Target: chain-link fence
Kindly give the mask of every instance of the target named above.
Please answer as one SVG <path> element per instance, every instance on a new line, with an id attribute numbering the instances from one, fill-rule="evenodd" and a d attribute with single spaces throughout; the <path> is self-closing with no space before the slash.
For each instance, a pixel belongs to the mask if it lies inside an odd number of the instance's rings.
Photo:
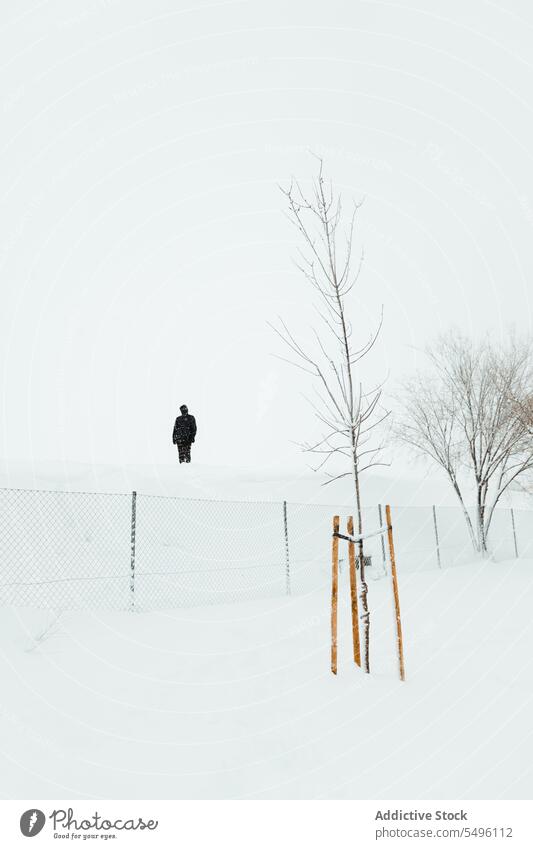
<path id="1" fill-rule="evenodd" d="M 285 538 L 282 505 L 268 502 L 223 502 L 138 495 L 136 508 L 135 597 L 140 607 L 154 609 L 166 606 L 183 606 L 230 602 L 283 594 L 286 588 Z"/>
<path id="2" fill-rule="evenodd" d="M 2 489 L 0 493 L 0 604 L 61 609 L 100 609 L 147 610 L 220 603 L 311 592 L 326 586 L 330 578 L 332 515 L 341 515 L 341 528 L 346 528 L 346 517 L 354 511 L 349 506 L 261 502 L 231 502 L 129 494 L 102 494 Z M 471 561 L 475 556 L 462 511 L 458 507 L 392 507 L 397 566 L 400 573 L 454 567 Z M 533 511 L 501 509 L 495 511 L 489 535 L 489 546 L 495 558 L 533 557 Z M 388 573 L 385 539 L 379 535 L 365 542 L 365 555 L 371 558 L 366 576 L 376 580 Z M 384 508 L 377 506 L 362 511 L 366 533 L 384 525 Z"/>

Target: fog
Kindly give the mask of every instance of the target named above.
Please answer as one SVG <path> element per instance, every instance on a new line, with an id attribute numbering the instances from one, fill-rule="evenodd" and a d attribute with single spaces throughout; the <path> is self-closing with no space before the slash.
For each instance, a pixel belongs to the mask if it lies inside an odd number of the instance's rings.
<path id="1" fill-rule="evenodd" d="M 4 67 L 0 95 L 3 124 L 1 166 L 0 456 L 10 459 L 153 464 L 176 463 L 170 432 L 180 404 L 186 403 L 199 420 L 194 462 L 255 467 L 307 464 L 294 443 L 313 438 L 319 428 L 304 397 L 311 391 L 308 378 L 276 357 L 286 353 L 268 325 L 280 315 L 302 340 L 308 339 L 316 299 L 293 263 L 300 239 L 286 217 L 282 187 L 295 175 L 306 186 L 317 171 L 313 153 L 324 157 L 326 171 L 348 204 L 363 199 L 356 242 L 365 254 L 362 276 L 349 304 L 356 334 L 365 341 L 385 309 L 380 342 L 360 373 L 365 382 L 388 377 L 387 392 L 420 363 L 423 346 L 450 325 L 504 339 L 513 325 L 522 332 L 530 330 L 533 215 L 530 41 L 533 19 L 526 3 L 513 3 L 513 12 L 482 1 L 403 4 L 396 2 L 237 2 L 181 4 L 166 2 L 65 2 L 5 4 L 0 41 Z"/>

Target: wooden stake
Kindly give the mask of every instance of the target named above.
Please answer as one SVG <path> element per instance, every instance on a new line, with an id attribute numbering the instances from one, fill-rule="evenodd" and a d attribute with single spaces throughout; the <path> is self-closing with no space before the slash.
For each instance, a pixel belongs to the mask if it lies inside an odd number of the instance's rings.
<path id="1" fill-rule="evenodd" d="M 400 611 L 398 587 L 392 527 L 390 506 L 386 504 L 386 517 L 391 566 L 391 570 L 394 598 L 397 635 L 397 642 L 399 666 L 400 678 L 404 682 L 405 676 L 402 633 Z"/>
<path id="2" fill-rule="evenodd" d="M 331 669 L 333 674 L 337 674 L 337 628 L 338 606 L 338 554 L 339 540 L 336 535 L 339 531 L 339 516 L 333 516 L 333 523 L 332 552 L 332 586 L 331 609 Z"/>
<path id="3" fill-rule="evenodd" d="M 355 550 L 355 544 L 349 541 L 348 546 L 349 559 L 350 579 L 351 605 L 354 661 L 360 668 L 361 666 L 358 605 L 356 575 Z M 353 516 L 349 516 L 347 523 L 347 533 L 353 537 L 354 529 Z"/>

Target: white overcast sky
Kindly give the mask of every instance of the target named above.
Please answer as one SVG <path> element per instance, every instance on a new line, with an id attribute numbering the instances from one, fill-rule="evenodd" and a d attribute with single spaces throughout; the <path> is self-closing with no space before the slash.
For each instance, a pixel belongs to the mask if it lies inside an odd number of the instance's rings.
<path id="1" fill-rule="evenodd" d="M 532 7 L 522 0 L 415 0 L 411 2 L 275 0 L 224 2 L 101 0 L 33 2 L 2 2 L 0 42 L 1 74 L 0 380 L 1 394 L 0 455 L 5 458 L 146 464 L 176 462 L 169 439 L 174 416 L 183 401 L 198 418 L 199 434 L 194 459 L 205 464 L 274 465 L 295 459 L 292 441 L 313 436 L 315 428 L 302 395 L 309 389 L 306 378 L 272 356 L 283 351 L 266 324 L 280 315 L 304 338 L 311 311 L 311 293 L 291 263 L 299 240 L 284 217 L 280 189 L 295 174 L 305 183 L 316 167 L 308 149 L 323 155 L 328 173 L 347 198 L 365 198 L 358 237 L 367 257 L 360 286 L 351 306 L 355 326 L 365 339 L 384 304 L 385 321 L 380 344 L 365 378 L 390 374 L 390 385 L 418 364 L 420 347 L 453 322 L 469 332 L 505 337 L 510 325 L 529 331 L 532 319 L 533 209 Z"/>

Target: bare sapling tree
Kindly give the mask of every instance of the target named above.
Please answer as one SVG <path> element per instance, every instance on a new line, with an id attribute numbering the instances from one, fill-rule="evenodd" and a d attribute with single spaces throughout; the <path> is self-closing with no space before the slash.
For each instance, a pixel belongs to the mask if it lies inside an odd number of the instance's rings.
<path id="1" fill-rule="evenodd" d="M 385 465 L 378 460 L 383 440 L 378 438 L 378 425 L 389 415 L 381 409 L 382 383 L 366 391 L 359 373 L 361 362 L 374 346 L 381 328 L 382 316 L 374 333 L 359 326 L 359 337 L 367 337 L 361 345 L 354 344 L 353 326 L 348 317 L 347 299 L 357 282 L 362 269 L 363 255 L 355 256 L 355 225 L 360 203 L 355 203 L 348 216 L 344 215 L 341 197 L 323 176 L 323 164 L 320 159 L 318 175 L 307 194 L 296 180 L 283 193 L 288 203 L 288 216 L 301 235 L 303 243 L 296 265 L 318 296 L 317 310 L 320 326 L 311 330 L 313 342 L 304 347 L 281 319 L 279 327 L 272 326 L 291 352 L 292 359 L 283 358 L 314 378 L 315 399 L 310 401 L 323 432 L 319 440 L 312 443 L 300 443 L 303 449 L 321 457 L 315 470 L 324 470 L 328 483 L 348 476 L 352 477 L 359 538 L 363 536 L 363 511 L 360 479 L 363 472 L 375 465 Z M 370 623 L 365 572 L 363 539 L 358 544 L 358 564 L 360 572 L 362 619 L 364 631 L 364 670 L 369 673 L 369 643 Z M 323 469 L 332 458 L 341 458 L 341 471 L 332 472 Z"/>
<path id="2" fill-rule="evenodd" d="M 400 396 L 401 415 L 395 429 L 400 439 L 419 453 L 428 456 L 444 470 L 460 503 L 474 548 L 484 556 L 488 553 L 487 539 L 495 509 L 506 491 L 533 468 L 533 443 L 526 417 L 518 412 L 530 394 L 532 351 L 530 343 L 510 336 L 506 346 L 496 346 L 488 338 L 477 344 L 455 331 L 451 331 L 425 350 L 432 369 L 430 374 L 420 373 L 403 384 Z M 474 495 L 475 511 L 472 517 L 468 504 Z"/>

